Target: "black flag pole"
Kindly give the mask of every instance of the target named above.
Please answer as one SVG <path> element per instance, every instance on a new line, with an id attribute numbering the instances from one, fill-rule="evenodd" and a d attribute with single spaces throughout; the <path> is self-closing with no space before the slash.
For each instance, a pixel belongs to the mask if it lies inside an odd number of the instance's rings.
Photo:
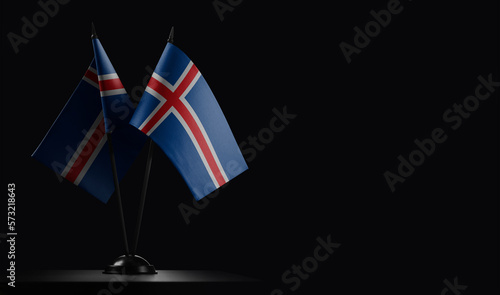
<path id="1" fill-rule="evenodd" d="M 124 216 L 121 195 L 120 188 L 117 171 L 114 151 L 112 141 L 112 137 L 110 133 L 106 131 L 106 138 L 108 142 L 110 156 L 112 169 L 115 192 L 118 204 L 119 210 L 119 216 L 121 225 L 124 244 L 125 250 L 127 255 L 130 253 L 129 248 L 127 235 Z M 91 39 L 98 39 L 93 21 L 92 23 L 92 30 Z"/>
<path id="2" fill-rule="evenodd" d="M 147 190 L 152 161 L 154 142 L 148 137 L 148 146 L 149 144 L 148 150 L 147 159 L 141 194 L 140 202 L 139 206 L 135 232 L 133 248 L 132 253 L 136 254 L 139 237 L 143 214 L 144 209 Z"/>
<path id="3" fill-rule="evenodd" d="M 122 202 L 119 182 L 117 173 L 115 157 L 112 142 L 112 137 L 110 133 L 106 133 L 111 161 L 115 191 L 119 209 L 119 213 L 124 243 L 126 254 L 128 255 L 130 254 L 127 235 L 124 216 Z"/>
<path id="4" fill-rule="evenodd" d="M 142 221 L 144 208 L 148 185 L 153 155 L 154 143 L 149 136 L 148 141 L 148 145 L 149 145 L 146 165 L 142 188 L 138 214 L 136 225 L 132 254 L 136 254 L 137 248 L 140 232 Z M 172 26 L 167 42 L 172 43 L 173 45 L 174 31 L 174 27 Z"/>
<path id="5" fill-rule="evenodd" d="M 154 267 L 147 262 L 144 258 L 130 253 L 125 222 L 120 187 L 116 165 L 115 155 L 112 140 L 112 134 L 106 131 L 106 138 L 108 143 L 112 169 L 115 192 L 119 209 L 119 215 L 126 254 L 119 257 L 114 260 L 113 264 L 107 266 L 103 272 L 105 274 L 155 274 L 157 273 Z M 91 38 L 94 39 L 98 38 L 96 33 L 94 24 L 92 22 L 92 33 Z"/>

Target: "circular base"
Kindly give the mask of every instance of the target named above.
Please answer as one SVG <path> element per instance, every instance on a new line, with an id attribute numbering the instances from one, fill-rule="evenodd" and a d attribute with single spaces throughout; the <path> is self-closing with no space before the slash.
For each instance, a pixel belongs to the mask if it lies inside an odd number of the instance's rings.
<path id="1" fill-rule="evenodd" d="M 112 264 L 107 266 L 103 272 L 105 274 L 157 274 L 156 270 L 154 266 L 149 264 L 150 263 L 140 256 L 136 255 L 122 255 L 116 259 Z"/>

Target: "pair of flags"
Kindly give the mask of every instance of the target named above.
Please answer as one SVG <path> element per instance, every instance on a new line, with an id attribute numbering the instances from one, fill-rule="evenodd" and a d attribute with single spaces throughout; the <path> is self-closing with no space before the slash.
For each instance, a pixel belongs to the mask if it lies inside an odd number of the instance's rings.
<path id="1" fill-rule="evenodd" d="M 159 145 L 181 174 L 196 200 L 201 199 L 244 171 L 248 168 L 229 126 L 210 88 L 198 69 L 188 57 L 172 43 L 168 42 L 140 101 L 136 109 L 130 99 L 97 36 L 93 35 L 94 58 L 69 100 L 32 156 L 69 181 L 82 188 L 103 202 L 107 202 L 115 190 L 110 155 L 108 151 L 108 133 L 112 138 L 118 180 L 122 179 L 140 152 L 148 136 Z"/>

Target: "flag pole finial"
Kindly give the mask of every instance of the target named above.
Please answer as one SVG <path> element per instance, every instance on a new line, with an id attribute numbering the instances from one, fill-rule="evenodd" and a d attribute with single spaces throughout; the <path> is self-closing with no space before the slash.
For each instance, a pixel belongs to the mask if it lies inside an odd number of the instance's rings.
<path id="1" fill-rule="evenodd" d="M 97 39 L 98 38 L 95 28 L 93 21 L 91 24 L 92 30 L 91 38 L 93 39 Z"/>
<path id="2" fill-rule="evenodd" d="M 173 45 L 174 39 L 174 26 L 172 26 L 167 42 L 172 43 Z"/>

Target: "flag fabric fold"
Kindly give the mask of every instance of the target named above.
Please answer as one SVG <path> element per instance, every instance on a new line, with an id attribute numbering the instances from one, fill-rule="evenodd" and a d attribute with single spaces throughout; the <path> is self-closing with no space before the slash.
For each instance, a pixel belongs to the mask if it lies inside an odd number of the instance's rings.
<path id="1" fill-rule="evenodd" d="M 172 43 L 168 43 L 154 71 L 141 100 L 130 122 L 134 126 L 150 137 L 158 144 L 181 174 L 195 198 L 199 200 L 240 174 L 248 168 L 224 115 L 214 95 L 198 69 L 184 53 Z"/>
<path id="2" fill-rule="evenodd" d="M 106 132 L 111 132 L 116 128 L 123 128 L 127 126 L 133 112 L 134 106 L 131 101 L 105 51 L 99 39 L 93 38 L 92 40 L 96 62 L 97 76 L 101 99 Z"/>
<path id="3" fill-rule="evenodd" d="M 69 181 L 80 187 L 106 204 L 115 189 L 106 133 L 112 132 L 118 176 L 122 179 L 139 153 L 147 137 L 128 124 L 133 113 L 134 107 L 98 39 L 93 39 L 95 57 L 75 90 L 46 135 L 32 156 L 39 161 Z"/>

